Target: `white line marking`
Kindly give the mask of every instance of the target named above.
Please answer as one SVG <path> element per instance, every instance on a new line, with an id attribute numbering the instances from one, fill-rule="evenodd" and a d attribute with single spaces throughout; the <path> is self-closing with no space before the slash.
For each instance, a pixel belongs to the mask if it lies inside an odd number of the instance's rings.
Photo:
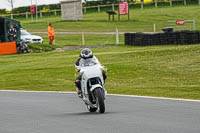
<path id="1" fill-rule="evenodd" d="M 1 93 L 1 91 L 4 92 L 16 92 L 29 93 L 57 93 L 70 94 L 74 94 L 77 92 L 71 92 L 65 91 L 67 92 L 63 91 L 31 91 L 17 90 L 0 90 Z"/>
<path id="2" fill-rule="evenodd" d="M 141 98 L 147 99 L 151 99 L 166 100 L 180 101 L 195 102 L 200 102 L 200 100 L 186 99 L 174 98 L 160 97 L 147 96 L 143 96 L 131 95 L 127 95 L 113 94 L 108 94 L 112 96 L 126 97 Z"/>
<path id="3" fill-rule="evenodd" d="M 166 100 L 180 101 L 195 102 L 200 102 L 200 100 L 185 99 L 173 98 L 159 97 L 145 96 L 129 95 L 113 94 L 107 94 L 110 96 L 126 97 L 138 98 L 151 99 Z M 58 91 L 31 91 L 15 90 L 0 90 L 0 92 L 13 92 L 28 93 L 51 93 L 66 94 L 76 94 L 76 92 Z"/>

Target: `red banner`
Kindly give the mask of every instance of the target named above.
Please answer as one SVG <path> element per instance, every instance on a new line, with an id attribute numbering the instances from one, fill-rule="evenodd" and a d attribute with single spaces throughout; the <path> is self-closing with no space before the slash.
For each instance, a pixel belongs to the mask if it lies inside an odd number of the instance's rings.
<path id="1" fill-rule="evenodd" d="M 36 12 L 35 7 L 37 6 L 33 5 L 31 6 L 30 7 L 30 12 L 33 16 Z"/>
<path id="2" fill-rule="evenodd" d="M 184 25 L 185 21 L 183 20 L 177 20 L 176 23 L 178 25 Z"/>
<path id="3" fill-rule="evenodd" d="M 119 6 L 118 4 L 119 8 L 119 14 L 122 15 L 128 14 L 128 2 L 119 2 Z"/>

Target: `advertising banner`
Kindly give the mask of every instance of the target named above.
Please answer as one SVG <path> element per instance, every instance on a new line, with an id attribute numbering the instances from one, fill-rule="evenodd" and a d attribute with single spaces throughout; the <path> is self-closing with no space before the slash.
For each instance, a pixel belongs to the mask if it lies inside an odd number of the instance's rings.
<path id="1" fill-rule="evenodd" d="M 128 2 L 119 2 L 119 6 L 118 4 L 119 8 L 119 14 L 122 15 L 128 14 Z"/>
<path id="2" fill-rule="evenodd" d="M 177 20 L 176 23 L 178 25 L 184 25 L 185 23 L 185 21 L 183 20 Z"/>
<path id="3" fill-rule="evenodd" d="M 30 7 L 30 12 L 33 16 L 36 12 L 36 9 L 35 11 L 36 7 L 37 6 L 33 5 L 31 6 Z"/>

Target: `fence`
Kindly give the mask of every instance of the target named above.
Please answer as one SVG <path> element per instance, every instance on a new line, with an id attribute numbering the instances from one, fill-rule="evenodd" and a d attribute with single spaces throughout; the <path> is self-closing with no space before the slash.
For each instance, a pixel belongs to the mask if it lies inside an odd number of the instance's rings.
<path id="1" fill-rule="evenodd" d="M 27 13 L 12 14 L 8 15 L 2 15 L 5 17 L 10 17 L 12 19 L 15 17 L 25 17 L 27 20 L 30 16 L 32 19 L 33 15 L 29 12 L 25 12 Z M 50 11 L 45 11 L 47 12 L 41 11 L 43 12 L 38 12 L 37 15 L 41 18 L 42 18 L 44 14 L 48 14 L 55 15 L 56 16 L 61 14 L 61 10 L 52 10 Z"/>
<path id="2" fill-rule="evenodd" d="M 184 24 L 177 24 L 177 21 L 175 20 L 171 20 L 167 22 L 167 27 L 173 27 L 174 31 L 187 30 L 196 30 L 196 21 L 194 20 L 183 20 Z"/>
<path id="3" fill-rule="evenodd" d="M 173 5 L 173 3 L 178 2 L 182 2 L 183 5 L 187 5 L 187 0 L 169 0 L 164 2 L 161 0 L 155 0 L 153 1 L 152 2 L 152 3 L 145 4 L 143 1 L 139 3 L 135 4 L 137 3 L 130 3 L 129 5 L 130 7 L 134 6 L 133 7 L 137 5 L 140 5 L 141 10 L 142 9 L 146 6 L 144 5 L 153 4 L 155 8 L 159 7 L 159 3 L 165 3 L 169 5 L 171 8 Z M 88 8 L 89 9 L 93 9 L 91 8 L 95 9 L 93 8 L 97 9 L 98 12 L 101 12 L 101 8 L 110 7 L 112 7 L 113 12 L 115 9 L 116 8 L 118 8 L 118 4 L 110 4 L 108 5 L 100 5 L 87 7 L 83 7 L 83 10 L 86 14 Z M 198 1 L 198 5 L 200 5 L 200 0 L 196 0 Z"/>
<path id="4" fill-rule="evenodd" d="M 55 32 L 56 36 L 56 38 L 59 38 L 59 36 L 72 36 L 70 35 L 82 36 L 80 37 L 82 41 L 82 45 L 88 45 L 88 40 L 93 40 L 90 37 L 93 36 L 97 37 L 98 39 L 94 42 L 98 42 L 98 40 L 103 44 L 113 44 L 120 45 L 118 44 L 123 43 L 122 37 L 125 32 L 119 32 L 118 29 L 117 27 L 115 30 L 115 32 Z M 31 32 L 32 34 L 41 35 L 46 35 L 49 33 L 45 32 Z M 87 40 L 86 38 L 90 38 L 90 39 Z M 86 36 L 91 36 L 89 37 L 88 37 Z M 77 39 L 76 37 L 75 41 Z M 102 39 L 99 39 L 100 37 Z M 120 38 L 121 36 L 121 40 Z M 66 37 L 65 38 L 66 40 Z"/>
<path id="5" fill-rule="evenodd" d="M 166 4 L 171 7 L 178 2 L 183 5 L 188 5 L 188 1 L 186 0 L 169 0 L 164 2 L 160 0 L 155 0 L 153 1 L 151 2 L 153 3 L 144 4 L 144 2 L 136 3 L 138 4 L 132 3 L 130 3 L 129 6 L 131 8 L 139 8 L 144 9 L 146 5 L 147 8 L 150 5 L 156 8 L 162 3 Z M 88 6 L 83 6 L 83 11 L 85 14 L 88 10 L 92 9 L 98 11 L 96 12 L 101 12 L 103 9 L 108 8 L 110 9 L 108 10 L 111 10 L 116 11 L 114 10 L 118 9 L 118 4 L 110 4 L 106 5 L 102 5 L 90 6 L 86 7 Z M 59 14 L 61 14 L 61 10 L 59 8 L 58 10 L 54 10 L 43 12 L 45 11 L 38 12 L 37 15 L 41 18 L 42 18 L 44 14 L 45 15 L 51 13 L 51 14 L 53 13 L 56 17 Z M 27 13 L 11 14 L 7 15 L 3 15 L 1 16 L 10 17 L 12 19 L 16 17 L 26 17 L 24 18 L 28 19 L 30 15 L 31 16 L 30 12 L 25 12 Z M 197 0 L 196 3 L 196 4 L 200 5 L 200 0 Z"/>

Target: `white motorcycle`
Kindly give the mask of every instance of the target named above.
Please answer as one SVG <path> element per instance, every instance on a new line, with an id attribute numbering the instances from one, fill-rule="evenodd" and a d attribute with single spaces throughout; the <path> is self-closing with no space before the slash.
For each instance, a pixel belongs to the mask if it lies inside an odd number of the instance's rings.
<path id="1" fill-rule="evenodd" d="M 82 99 L 85 103 L 87 107 L 90 112 L 94 112 L 98 110 L 99 113 L 104 113 L 105 111 L 105 105 L 104 101 L 107 94 L 107 92 L 104 85 L 104 81 L 103 77 L 102 72 L 104 68 L 99 64 L 95 64 L 91 63 L 93 64 L 88 64 L 83 67 L 82 66 L 80 70 L 81 78 L 81 85 L 82 95 Z"/>

